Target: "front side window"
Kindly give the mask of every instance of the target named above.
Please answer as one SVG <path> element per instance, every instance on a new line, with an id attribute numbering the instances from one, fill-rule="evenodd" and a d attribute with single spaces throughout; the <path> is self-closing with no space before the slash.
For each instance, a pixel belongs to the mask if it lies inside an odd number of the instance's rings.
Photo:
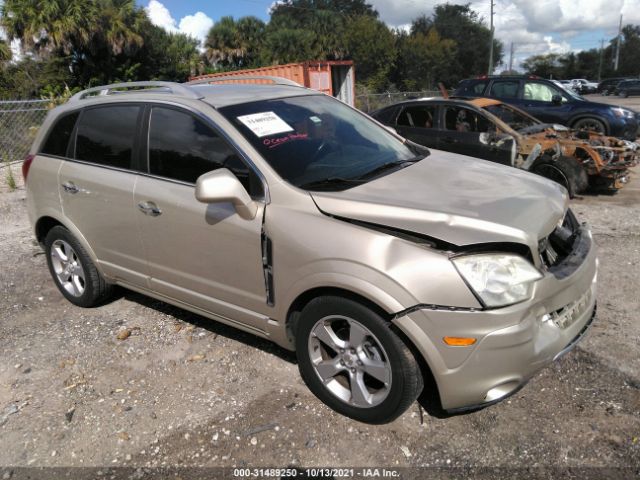
<path id="1" fill-rule="evenodd" d="M 422 105 L 418 106 L 412 106 L 404 108 L 400 114 L 397 121 L 397 125 L 402 126 L 406 126 L 418 128 L 428 128 L 426 129 L 434 128 L 434 119 L 436 116 L 435 112 L 436 108 L 435 106 L 425 106 Z"/>
<path id="2" fill-rule="evenodd" d="M 505 104 L 497 104 L 493 105 L 484 106 L 483 109 L 494 115 L 516 131 L 532 127 L 541 123 L 534 118 L 529 116 L 518 110 L 517 110 L 510 106 Z"/>
<path id="3" fill-rule="evenodd" d="M 487 132 L 492 129 L 492 124 L 482 115 L 474 111 L 464 107 L 445 107 L 445 129 L 448 130 L 460 132 L 471 132 L 478 133 Z"/>
<path id="4" fill-rule="evenodd" d="M 51 130 L 47 139 L 40 153 L 62 157 L 66 157 L 70 139 L 77 120 L 79 115 L 78 111 L 59 118 Z"/>
<path id="5" fill-rule="evenodd" d="M 305 95 L 301 96 L 258 101 L 224 107 L 219 110 L 244 136 L 283 179 L 296 186 L 311 189 L 310 185 L 325 180 L 336 185 L 336 190 L 348 188 L 347 182 L 364 182 L 376 177 L 380 172 L 391 173 L 395 167 L 400 168 L 410 161 L 418 161 L 417 154 L 397 137 L 367 117 L 339 101 L 323 95 Z"/>
<path id="6" fill-rule="evenodd" d="M 195 184 L 198 177 L 205 173 L 221 168 L 227 168 L 235 174 L 251 196 L 262 196 L 262 184 L 257 176 L 239 157 L 235 150 L 219 135 L 210 127 L 194 116 L 186 112 L 164 107 L 152 107 L 149 129 L 149 146 L 148 150 L 149 172 L 154 175 Z"/>
<path id="7" fill-rule="evenodd" d="M 133 151 L 137 129 L 138 116 L 141 110 L 140 106 L 124 105 L 104 106 L 86 109 L 82 112 L 77 131 L 75 159 L 86 161 L 101 165 L 128 169 L 132 168 Z"/>
<path id="8" fill-rule="evenodd" d="M 523 98 L 526 100 L 542 101 L 547 102 L 551 102 L 554 95 L 560 95 L 560 92 L 556 89 L 547 84 L 536 82 L 526 82 L 524 87 L 524 91 Z"/>

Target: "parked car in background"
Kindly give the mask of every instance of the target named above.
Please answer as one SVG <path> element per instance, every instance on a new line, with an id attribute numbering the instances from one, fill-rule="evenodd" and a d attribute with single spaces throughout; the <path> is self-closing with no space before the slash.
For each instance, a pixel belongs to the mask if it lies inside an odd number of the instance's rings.
<path id="1" fill-rule="evenodd" d="M 625 97 L 625 98 L 634 95 L 640 95 L 640 79 L 635 79 L 633 80 L 626 80 L 621 82 L 616 86 L 616 90 L 615 92 L 618 96 Z"/>
<path id="2" fill-rule="evenodd" d="M 594 93 L 597 91 L 598 83 L 594 82 L 584 79 L 573 79 L 570 81 L 573 88 L 577 93 L 584 94 Z"/>
<path id="3" fill-rule="evenodd" d="M 484 76 L 473 79 L 467 79 L 460 82 L 453 95 L 459 97 L 486 97 L 495 98 L 516 106 L 542 122 L 562 125 L 579 130 L 587 130 L 628 140 L 635 141 L 638 132 L 639 120 L 638 114 L 632 110 L 612 105 L 589 101 L 574 92 L 560 87 L 551 81 L 533 76 Z"/>
<path id="4" fill-rule="evenodd" d="M 615 77 L 611 78 L 605 79 L 598 84 L 597 92 L 605 96 L 613 94 L 617 94 L 616 88 L 619 83 L 625 80 L 629 80 L 634 78 L 626 77 Z"/>
<path id="5" fill-rule="evenodd" d="M 462 154 L 495 162 L 530 171 L 555 181 L 564 186 L 572 196 L 585 190 L 589 185 L 611 189 L 620 189 L 628 180 L 628 168 L 637 164 L 640 157 L 640 148 L 638 144 L 593 132 L 573 131 L 559 125 L 545 124 L 516 108 L 495 99 L 480 98 L 469 100 L 432 98 L 403 102 L 374 112 L 372 116 L 384 124 L 393 128 L 404 137 L 428 147 Z"/>
<path id="6" fill-rule="evenodd" d="M 299 372 L 311 391 L 334 410 L 363 422 L 386 423 L 398 417 L 413 403 L 426 385 L 448 411 L 492 404 L 517 391 L 538 370 L 566 353 L 583 337 L 595 315 L 598 259 L 590 230 L 570 211 L 565 190 L 552 182 L 521 171 L 444 152 L 432 152 L 391 132 L 363 113 L 325 94 L 277 78 L 274 85 L 236 84 L 205 85 L 145 82 L 97 87 L 79 93 L 48 114 L 23 165 L 29 217 L 36 237 L 44 248 L 50 273 L 61 294 L 76 306 L 91 307 L 107 300 L 115 283 L 264 338 L 296 353 Z"/>

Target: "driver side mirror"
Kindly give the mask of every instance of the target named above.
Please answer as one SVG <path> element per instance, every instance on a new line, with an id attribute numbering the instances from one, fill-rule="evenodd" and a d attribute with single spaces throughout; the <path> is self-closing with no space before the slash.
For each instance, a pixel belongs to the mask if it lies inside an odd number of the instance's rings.
<path id="1" fill-rule="evenodd" d="M 232 203 L 237 213 L 243 218 L 249 220 L 254 219 L 257 213 L 258 207 L 257 203 L 253 201 L 244 187 L 233 173 L 224 167 L 201 175 L 196 181 L 195 196 L 198 201 L 209 204 L 214 203 L 224 203 L 228 202 Z"/>
<path id="2" fill-rule="evenodd" d="M 553 95 L 551 100 L 552 104 L 556 105 L 560 105 L 562 102 L 562 98 L 560 95 L 556 94 L 554 95 Z"/>

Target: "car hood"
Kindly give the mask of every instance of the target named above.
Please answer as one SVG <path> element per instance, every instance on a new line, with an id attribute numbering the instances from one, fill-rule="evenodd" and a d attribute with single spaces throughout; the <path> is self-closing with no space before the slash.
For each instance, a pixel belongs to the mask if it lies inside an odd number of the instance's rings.
<path id="1" fill-rule="evenodd" d="M 431 155 L 412 165 L 362 185 L 341 192 L 310 192 L 318 208 L 325 214 L 395 228 L 420 234 L 458 246 L 494 242 L 514 242 L 527 245 L 535 252 L 539 240 L 550 234 L 564 215 L 568 202 L 566 191 L 559 185 L 533 174 L 514 168 L 455 154 L 433 150 Z"/>

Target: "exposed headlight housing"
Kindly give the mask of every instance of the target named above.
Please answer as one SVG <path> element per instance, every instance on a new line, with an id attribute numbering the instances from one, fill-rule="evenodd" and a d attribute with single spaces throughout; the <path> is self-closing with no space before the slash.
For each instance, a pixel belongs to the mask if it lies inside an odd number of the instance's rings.
<path id="1" fill-rule="evenodd" d="M 452 260 L 459 273 L 482 301 L 486 307 L 497 307 L 511 305 L 529 299 L 532 293 L 533 285 L 536 281 L 542 278 L 542 274 L 528 261 L 519 255 L 494 253 L 490 254 L 473 254 L 456 257 Z"/>
<path id="2" fill-rule="evenodd" d="M 625 109 L 620 107 L 612 107 L 611 109 L 615 116 L 619 118 L 630 118 L 630 119 L 635 117 L 635 113 L 630 110 Z"/>

